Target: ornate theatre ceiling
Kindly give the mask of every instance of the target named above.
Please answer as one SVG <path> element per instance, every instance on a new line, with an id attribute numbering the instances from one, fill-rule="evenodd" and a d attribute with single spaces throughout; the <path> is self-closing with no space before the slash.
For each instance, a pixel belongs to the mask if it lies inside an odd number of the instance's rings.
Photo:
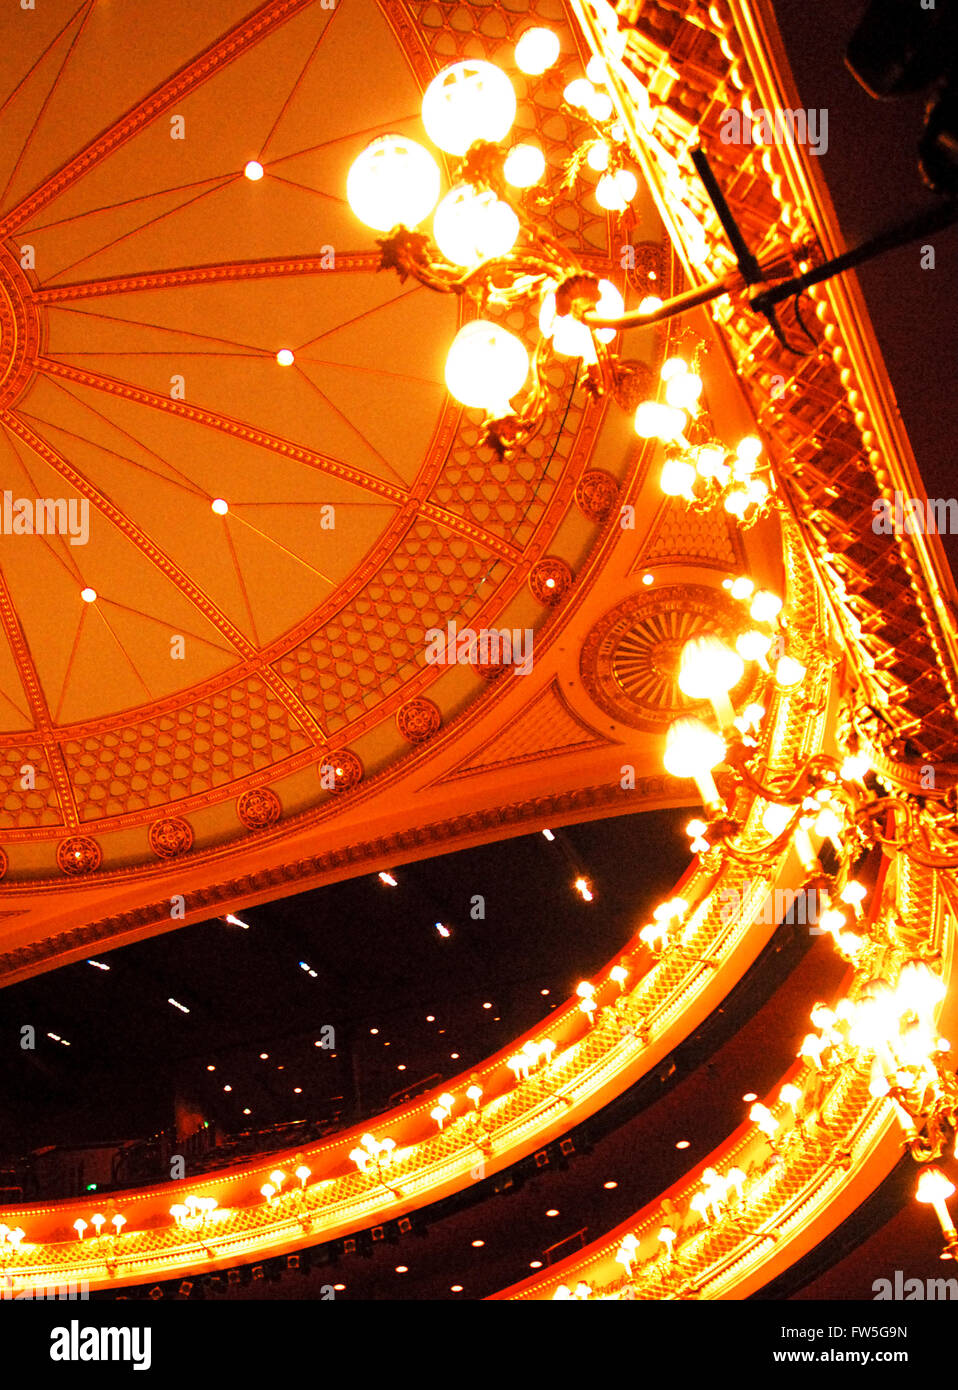
<path id="1" fill-rule="evenodd" d="M 448 398 L 441 371 L 460 305 L 378 271 L 378 252 L 344 200 L 346 172 L 358 152 L 383 129 L 418 133 L 421 86 L 457 55 L 495 53 L 531 11 L 506 6 L 280 0 L 254 7 L 236 0 L 195 7 L 58 0 L 17 16 L 0 61 L 5 136 L 0 164 L 0 459 L 7 518 L 0 530 L 0 968 L 7 979 L 87 954 L 92 941 L 121 941 L 353 872 L 545 823 L 695 799 L 661 769 L 661 741 L 668 718 L 687 703 L 675 684 L 678 654 L 688 635 L 725 626 L 721 580 L 744 566 L 743 541 L 721 512 L 700 516 L 660 493 L 651 450 L 631 432 L 629 416 L 575 389 L 574 360 L 554 369 L 554 408 L 527 451 L 505 463 L 479 443 L 478 416 Z M 552 231 L 633 297 L 679 284 L 680 270 L 650 198 L 644 194 L 626 219 L 612 219 L 590 196 L 553 214 Z M 428 632 L 456 628 L 533 631 L 530 673 L 428 663 Z M 557 182 L 574 143 L 558 89 L 516 75 L 520 130 L 537 132 Z M 733 374 L 715 351 L 703 368 L 712 415 L 727 431 L 750 425 Z M 19 498 L 64 499 L 76 521 L 73 535 L 18 534 L 11 517 Z M 668 345 L 664 328 L 630 332 L 627 353 L 653 375 Z M 542 0 L 533 13 L 576 46 L 557 0 Z M 750 531 L 751 569 L 761 576 L 767 542 Z M 634 529 L 621 526 L 623 504 L 634 509 Z"/>

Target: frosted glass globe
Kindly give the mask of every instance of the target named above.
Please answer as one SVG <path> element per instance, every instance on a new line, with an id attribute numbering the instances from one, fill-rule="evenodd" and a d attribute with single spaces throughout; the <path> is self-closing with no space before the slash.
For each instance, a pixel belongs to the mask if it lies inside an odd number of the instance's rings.
<path id="1" fill-rule="evenodd" d="M 376 230 L 389 231 L 400 225 L 413 229 L 434 209 L 440 190 L 440 173 L 438 165 L 427 149 L 405 135 L 387 134 L 376 139 L 354 160 L 347 178 L 347 198 L 354 214 L 366 225 Z"/>
<path id="2" fill-rule="evenodd" d="M 463 326 L 450 346 L 445 369 L 446 384 L 453 397 L 465 406 L 483 409 L 496 418 L 510 414 L 510 399 L 522 388 L 528 373 L 529 363 L 526 349 L 517 337 L 499 325 L 486 320 L 476 320 Z"/>
<path id="3" fill-rule="evenodd" d="M 559 55 L 560 45 L 558 37 L 552 30 L 545 28 L 533 28 L 524 32 L 516 44 L 515 55 L 517 66 L 527 75 L 539 76 L 554 64 Z"/>
<path id="4" fill-rule="evenodd" d="M 521 144 L 514 147 L 505 159 L 503 171 L 506 179 L 513 187 L 528 188 L 539 182 L 543 176 L 546 166 L 545 156 L 537 146 L 529 144 Z"/>
<path id="5" fill-rule="evenodd" d="M 461 156 L 477 141 L 499 142 L 511 129 L 516 113 L 516 95 L 509 77 L 493 64 L 480 60 L 468 60 L 453 65 L 441 71 L 428 86 L 423 98 L 422 117 L 427 134 L 439 148 L 452 155 Z"/>
<path id="6" fill-rule="evenodd" d="M 468 185 L 459 185 L 451 190 L 436 207 L 433 225 L 434 238 L 440 250 L 447 259 L 460 266 L 471 267 L 490 257 L 507 255 L 512 248 L 519 233 L 519 221 L 513 210 L 490 190 L 479 192 Z"/>

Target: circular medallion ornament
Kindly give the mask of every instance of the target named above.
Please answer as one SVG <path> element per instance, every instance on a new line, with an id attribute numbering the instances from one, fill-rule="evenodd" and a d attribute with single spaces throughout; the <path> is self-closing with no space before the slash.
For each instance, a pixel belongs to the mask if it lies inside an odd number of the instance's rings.
<path id="1" fill-rule="evenodd" d="M 281 804 L 277 795 L 266 787 L 247 791 L 237 801 L 237 814 L 243 825 L 250 830 L 264 829 L 276 823 L 281 815 Z"/>
<path id="2" fill-rule="evenodd" d="M 740 613 L 721 591 L 706 586 L 673 585 L 654 592 L 632 596 L 603 616 L 588 635 L 580 653 L 580 674 L 590 697 L 611 717 L 638 729 L 662 732 L 676 717 L 709 707 L 707 702 L 695 701 L 682 694 L 677 681 L 682 648 L 689 639 L 714 632 L 731 645 L 740 624 Z M 756 677 L 747 670 L 742 682 L 730 693 L 734 703 L 745 698 Z"/>
<path id="3" fill-rule="evenodd" d="M 189 823 L 179 817 L 168 817 L 152 823 L 149 829 L 149 841 L 151 849 L 159 858 L 168 859 L 174 858 L 189 851 L 193 843 L 193 831 Z"/>
<path id="4" fill-rule="evenodd" d="M 569 591 L 573 581 L 572 569 L 563 559 L 553 556 L 547 556 L 535 564 L 529 573 L 529 584 L 535 598 L 544 605 L 551 607 L 558 605 Z"/>
<path id="5" fill-rule="evenodd" d="M 57 849 L 57 863 L 62 872 L 71 876 L 81 876 L 93 872 L 100 866 L 102 859 L 101 849 L 95 840 L 84 836 L 73 836 L 59 842 Z"/>
<path id="6" fill-rule="evenodd" d="M 619 486 L 612 474 L 600 469 L 594 469 L 584 472 L 575 489 L 575 502 L 587 518 L 596 523 L 604 521 L 615 505 L 619 494 Z"/>
<path id="7" fill-rule="evenodd" d="M 324 789 L 337 794 L 349 790 L 363 779 L 364 772 L 363 765 L 358 757 L 348 750 L 339 750 L 338 752 L 327 754 L 320 765 L 320 780 Z"/>
<path id="8" fill-rule="evenodd" d="M 484 680 L 493 681 L 505 675 L 511 668 L 511 663 L 503 661 L 498 649 L 490 650 L 485 659 L 477 659 L 470 662 L 473 671 Z"/>
<path id="9" fill-rule="evenodd" d="M 399 709 L 396 716 L 396 722 L 400 733 L 409 743 L 418 744 L 426 742 L 440 730 L 442 720 L 439 708 L 431 701 L 421 697 L 410 700 Z"/>
<path id="10" fill-rule="evenodd" d="M 8 856 L 4 850 L 0 849 L 0 879 L 4 878 L 7 872 L 8 866 Z"/>

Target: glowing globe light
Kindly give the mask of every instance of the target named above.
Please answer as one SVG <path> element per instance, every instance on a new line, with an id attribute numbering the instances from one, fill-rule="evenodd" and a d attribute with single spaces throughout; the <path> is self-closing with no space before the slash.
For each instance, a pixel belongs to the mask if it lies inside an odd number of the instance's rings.
<path id="1" fill-rule="evenodd" d="M 593 98 L 598 95 L 592 83 L 583 78 L 578 78 L 569 83 L 563 91 L 563 98 L 571 107 L 585 109 Z"/>
<path id="2" fill-rule="evenodd" d="M 949 1179 L 939 1170 L 935 1168 L 924 1168 L 920 1176 L 916 1195 L 919 1202 L 931 1204 L 935 1204 L 953 1195 L 955 1188 Z"/>
<path id="3" fill-rule="evenodd" d="M 775 669 L 775 681 L 782 688 L 787 689 L 794 688 L 800 685 L 804 679 L 807 668 L 791 656 L 784 656 L 779 659 Z"/>
<path id="4" fill-rule="evenodd" d="M 744 462 L 755 462 L 763 450 L 761 442 L 756 436 L 747 436 L 740 441 L 736 449 L 737 457 Z"/>
<path id="5" fill-rule="evenodd" d="M 679 437 L 684 430 L 686 419 L 684 412 L 657 402 L 647 401 L 641 403 L 635 412 L 635 432 L 642 438 L 656 437 L 665 442 L 669 442 Z M 693 476 L 696 471 L 692 468 Z"/>
<path id="6" fill-rule="evenodd" d="M 452 155 L 461 156 L 477 141 L 499 142 L 509 133 L 516 115 L 516 95 L 509 77 L 493 64 L 480 60 L 468 60 L 453 65 L 441 71 L 428 86 L 423 98 L 422 119 L 427 133 L 437 147 Z"/>
<path id="7" fill-rule="evenodd" d="M 629 170 L 621 169 L 613 173 L 603 174 L 596 187 L 596 200 L 604 210 L 621 212 L 628 206 L 637 193 L 638 183 L 635 175 Z"/>
<path id="8" fill-rule="evenodd" d="M 688 373 L 688 367 L 686 362 L 682 358 L 674 357 L 666 360 L 663 364 L 660 370 L 660 376 L 663 381 L 668 381 Z"/>
<path id="9" fill-rule="evenodd" d="M 680 690 L 693 700 L 711 699 L 717 694 L 727 695 L 742 678 L 744 671 L 744 661 L 715 634 L 707 634 L 686 641 L 681 652 L 678 680 Z"/>
<path id="10" fill-rule="evenodd" d="M 694 497 L 693 488 L 696 478 L 696 471 L 692 465 L 681 459 L 670 459 L 664 464 L 660 478 L 660 485 L 662 490 L 666 495 L 675 497 L 682 496 L 690 500 Z"/>
<path id="11" fill-rule="evenodd" d="M 640 303 L 637 310 L 641 314 L 651 314 L 662 308 L 664 302 L 656 296 L 646 296 Z"/>
<path id="12" fill-rule="evenodd" d="M 702 381 L 697 375 L 690 373 L 684 373 L 674 377 L 667 382 L 665 392 L 666 401 L 673 407 L 693 410 L 696 406 L 703 387 Z"/>
<path id="13" fill-rule="evenodd" d="M 560 45 L 558 37 L 552 30 L 545 28 L 533 28 L 524 32 L 515 46 L 515 61 L 520 70 L 529 75 L 539 76 L 554 64 L 559 55 Z"/>
<path id="14" fill-rule="evenodd" d="M 263 166 L 259 161 L 251 160 L 245 165 L 244 172 L 246 178 L 251 181 L 258 181 L 262 179 L 264 175 L 264 170 Z"/>
<path id="15" fill-rule="evenodd" d="M 614 318 L 624 313 L 625 306 L 623 297 L 615 284 L 608 280 L 604 279 L 599 281 L 600 296 L 595 307 L 595 312 L 603 317 Z M 616 330 L 612 328 L 597 328 L 594 335 L 603 343 L 612 342 L 616 335 Z"/>
<path id="16" fill-rule="evenodd" d="M 603 141 L 597 141 L 590 146 L 586 159 L 587 166 L 595 172 L 603 172 L 608 168 L 609 158 L 609 146 Z"/>
<path id="17" fill-rule="evenodd" d="M 772 644 L 772 639 L 756 630 L 751 630 L 739 635 L 736 641 L 736 650 L 744 660 L 764 661 Z"/>
<path id="18" fill-rule="evenodd" d="M 440 250 L 447 259 L 459 266 L 471 267 L 488 258 L 507 255 L 512 248 L 519 233 L 519 221 L 512 209 L 489 190 L 479 192 L 467 184 L 452 189 L 442 200 L 436 209 L 433 225 L 434 238 Z"/>
<path id="19" fill-rule="evenodd" d="M 732 515 L 742 518 L 750 505 L 750 500 L 748 494 L 743 491 L 735 491 L 727 495 L 724 501 L 724 509 Z"/>
<path id="20" fill-rule="evenodd" d="M 523 386 L 529 370 L 528 354 L 522 343 L 511 332 L 487 320 L 477 320 L 467 324 L 460 330 L 449 349 L 445 370 L 446 384 L 453 397 L 465 406 L 484 409 L 496 419 L 510 413 L 509 401 Z"/>
<path id="21" fill-rule="evenodd" d="M 586 109 L 591 117 L 598 122 L 608 121 L 613 113 L 614 107 L 610 96 L 604 92 L 595 92 L 586 103 Z"/>
<path id="22" fill-rule="evenodd" d="M 597 56 L 593 56 L 589 61 L 586 67 L 586 75 L 589 80 L 597 86 L 601 86 L 605 85 L 608 79 L 608 70 L 603 60 Z"/>
<path id="23" fill-rule="evenodd" d="M 557 315 L 554 321 L 552 334 L 554 349 L 561 355 L 580 358 L 588 364 L 596 362 L 597 358 L 590 330 L 582 323 L 570 315 Z"/>
<path id="24" fill-rule="evenodd" d="M 347 196 L 351 209 L 360 221 L 376 230 L 389 231 L 398 226 L 415 227 L 433 210 L 440 192 L 440 173 L 438 165 L 428 150 L 405 135 L 388 134 L 375 139 L 353 162 L 347 178 Z"/>
<path id="25" fill-rule="evenodd" d="M 529 144 L 521 144 L 514 147 L 505 159 L 503 171 L 506 179 L 512 186 L 520 188 L 531 187 L 540 181 L 545 173 L 546 163 L 544 154 L 537 146 Z"/>
<path id="26" fill-rule="evenodd" d="M 740 600 L 745 600 L 754 592 L 754 583 L 750 578 L 742 576 L 735 579 L 732 583 L 730 591 L 733 598 Z M 751 616 L 755 617 L 754 612 Z"/>
<path id="27" fill-rule="evenodd" d="M 667 733 L 664 766 L 674 777 L 694 779 L 704 804 L 708 806 L 719 804 L 720 798 L 711 772 L 723 759 L 727 751 L 725 741 L 696 718 L 682 718 L 673 722 Z"/>
<path id="28" fill-rule="evenodd" d="M 706 445 L 698 448 L 696 452 L 696 469 L 699 475 L 704 478 L 714 478 L 721 483 L 727 480 L 730 472 L 724 462 L 724 452 L 716 446 Z M 672 399 L 668 393 L 674 382 L 670 382 L 666 392 L 667 398 L 671 404 L 678 406 L 680 402 Z"/>
<path id="29" fill-rule="evenodd" d="M 751 604 L 750 611 L 751 617 L 758 622 L 771 622 L 782 609 L 782 600 L 776 595 L 770 591 L 760 590 L 755 594 Z"/>

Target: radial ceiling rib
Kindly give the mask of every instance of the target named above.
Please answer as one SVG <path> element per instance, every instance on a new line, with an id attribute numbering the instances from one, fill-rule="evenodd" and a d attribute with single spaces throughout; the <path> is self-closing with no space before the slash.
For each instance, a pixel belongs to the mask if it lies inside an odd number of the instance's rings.
<path id="1" fill-rule="evenodd" d="M 69 828 L 76 828 L 80 823 L 71 785 L 53 729 L 53 723 L 31 653 L 9 592 L 5 576 L 0 566 L 0 622 L 15 657 L 24 691 L 27 697 L 36 727 L 41 736 L 64 821 Z"/>
<path id="2" fill-rule="evenodd" d="M 239 656 L 248 661 L 257 659 L 258 651 L 207 596 L 197 588 L 165 552 L 133 524 L 131 520 L 81 474 L 56 450 L 32 430 L 25 420 L 13 413 L 0 413 L 0 422 L 27 444 L 50 466 L 62 476 L 151 561 L 225 637 Z M 309 710 L 266 662 L 261 668 L 262 676 L 315 741 L 325 741 L 323 730 Z"/>
<path id="3" fill-rule="evenodd" d="M 35 365 L 39 371 L 68 380 L 169 413 L 278 453 L 342 479 L 400 505 L 410 500 L 408 491 L 380 479 L 374 478 L 337 460 L 219 413 L 150 392 L 144 389 L 89 370 L 76 368 L 54 359 L 39 357 Z"/>
<path id="4" fill-rule="evenodd" d="M 0 221 L 0 241 L 23 225 L 37 212 L 170 107 L 297 13 L 309 7 L 315 0 L 270 0 L 181 69 L 40 184 Z"/>
<path id="5" fill-rule="evenodd" d="M 333 265 L 328 265 L 328 255 L 311 255 L 252 261 L 240 261 L 155 272 L 148 272 L 120 277 L 63 284 L 40 288 L 33 295 L 37 303 L 53 304 L 73 300 L 144 291 L 223 282 L 276 278 L 290 276 L 363 272 L 372 273 L 380 269 L 381 258 L 378 252 L 336 252 Z"/>
<path id="6" fill-rule="evenodd" d="M 324 26 L 305 61 L 296 79 L 286 97 L 266 137 L 261 146 L 260 155 L 261 163 L 264 159 L 265 153 L 274 137 L 281 122 L 296 94 L 300 88 L 317 52 L 330 29 L 338 11 L 334 8 L 329 20 Z"/>
<path id="7" fill-rule="evenodd" d="M 54 79 L 33 121 L 31 129 L 13 164 L 5 184 L 0 192 L 0 203 L 5 198 L 15 178 L 22 167 L 27 154 L 38 132 L 49 104 L 58 89 L 65 70 L 81 38 L 87 23 L 95 7 L 96 0 L 87 0 L 86 7 L 75 34 L 71 38 Z M 77 18 L 81 11 L 77 11 L 73 18 Z"/>
<path id="8" fill-rule="evenodd" d="M 29 80 L 46 58 L 53 50 L 66 32 L 79 16 L 87 0 L 83 0 L 76 10 L 66 21 L 37 58 L 28 70 L 15 85 L 0 106 L 0 117 L 9 105 L 23 89 Z"/>

